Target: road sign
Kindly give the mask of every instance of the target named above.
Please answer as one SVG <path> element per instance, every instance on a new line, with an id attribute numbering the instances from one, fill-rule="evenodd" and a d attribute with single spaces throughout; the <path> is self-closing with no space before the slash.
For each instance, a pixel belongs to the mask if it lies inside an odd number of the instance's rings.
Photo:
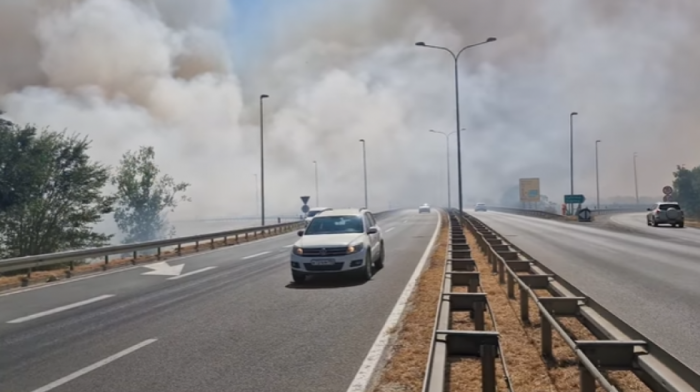
<path id="1" fill-rule="evenodd" d="M 301 209 L 302 212 L 304 213 L 308 213 L 310 209 L 310 207 L 308 205 L 304 204 Z"/>
<path id="2" fill-rule="evenodd" d="M 535 203 L 540 202 L 540 182 L 539 178 L 522 178 L 519 180 L 520 188 L 520 201 L 524 203 Z"/>
<path id="3" fill-rule="evenodd" d="M 590 222 L 591 220 L 591 212 L 588 208 L 584 208 L 580 210 L 578 214 L 578 218 L 579 222 Z"/>
<path id="4" fill-rule="evenodd" d="M 673 201 L 673 199 L 672 195 L 668 194 L 663 196 L 663 202 L 669 202 Z"/>
<path id="5" fill-rule="evenodd" d="M 583 195 L 577 194 L 579 195 L 565 195 L 564 198 L 564 203 L 567 204 L 581 204 L 585 202 L 585 196 Z"/>
<path id="6" fill-rule="evenodd" d="M 671 195 L 673 192 L 673 188 L 670 186 L 664 186 L 662 190 L 665 195 Z"/>
<path id="7" fill-rule="evenodd" d="M 302 196 L 300 197 L 303 204 L 306 205 L 308 202 L 310 198 L 310 196 Z"/>

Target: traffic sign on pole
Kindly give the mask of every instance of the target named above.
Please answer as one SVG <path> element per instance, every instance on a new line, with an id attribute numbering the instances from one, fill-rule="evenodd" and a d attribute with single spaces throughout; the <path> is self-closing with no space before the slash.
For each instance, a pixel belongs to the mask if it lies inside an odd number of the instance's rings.
<path id="1" fill-rule="evenodd" d="M 564 203 L 567 204 L 581 204 L 585 202 L 585 196 L 583 195 L 577 194 L 579 195 L 565 195 L 564 198 Z"/>
<path id="2" fill-rule="evenodd" d="M 310 207 L 308 205 L 304 204 L 301 209 L 302 212 L 304 213 L 308 213 L 310 209 Z"/>
<path id="3" fill-rule="evenodd" d="M 310 196 L 302 196 L 300 197 L 303 204 L 306 205 L 308 202 L 310 198 Z"/>
<path id="4" fill-rule="evenodd" d="M 664 186 L 662 190 L 665 195 L 669 195 L 673 194 L 673 188 L 670 186 Z"/>

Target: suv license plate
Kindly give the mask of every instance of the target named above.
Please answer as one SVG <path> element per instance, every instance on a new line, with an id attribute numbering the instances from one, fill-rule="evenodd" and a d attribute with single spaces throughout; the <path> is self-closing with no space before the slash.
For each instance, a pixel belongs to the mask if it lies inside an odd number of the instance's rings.
<path id="1" fill-rule="evenodd" d="M 315 260 L 311 260 L 311 264 L 316 266 L 331 265 L 335 264 L 335 260 L 333 259 L 313 259 Z"/>

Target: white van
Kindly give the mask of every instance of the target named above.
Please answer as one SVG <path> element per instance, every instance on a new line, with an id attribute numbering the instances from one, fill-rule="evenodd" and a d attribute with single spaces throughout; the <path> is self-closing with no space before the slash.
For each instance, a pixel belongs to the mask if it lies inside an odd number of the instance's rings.
<path id="1" fill-rule="evenodd" d="M 305 224 L 308 225 L 308 224 L 313 218 L 315 216 L 322 212 L 332 210 L 332 208 L 328 207 L 314 207 L 309 210 L 306 215 L 305 220 Z"/>

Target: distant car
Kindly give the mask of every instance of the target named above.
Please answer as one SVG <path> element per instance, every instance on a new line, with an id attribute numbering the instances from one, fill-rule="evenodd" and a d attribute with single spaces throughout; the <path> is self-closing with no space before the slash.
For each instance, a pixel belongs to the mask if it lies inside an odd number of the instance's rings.
<path id="1" fill-rule="evenodd" d="M 329 207 L 315 207 L 313 208 L 312 208 L 308 211 L 304 220 L 306 225 L 308 226 L 309 222 L 313 219 L 313 217 L 325 211 L 328 211 L 333 209 Z"/>
<path id="2" fill-rule="evenodd" d="M 679 226 L 677 227 L 684 228 L 684 212 L 678 202 L 657 202 L 653 208 L 647 208 L 648 213 L 646 219 L 648 226 L 658 227 L 659 224 L 669 224 L 674 227 Z"/>
<path id="3" fill-rule="evenodd" d="M 431 210 L 430 206 L 426 203 L 425 203 L 418 208 L 418 212 L 421 213 L 430 213 L 431 211 Z"/>
<path id="4" fill-rule="evenodd" d="M 372 213 L 365 209 L 342 209 L 326 211 L 318 214 L 305 229 L 298 232 L 300 239 L 293 245 L 291 253 L 291 271 L 294 282 L 299 284 L 305 282 L 308 275 L 343 273 L 354 274 L 365 280 L 370 280 L 373 274 L 373 265 L 377 268 L 382 268 L 385 257 L 384 239 L 383 234 Z"/>
<path id="5" fill-rule="evenodd" d="M 485 203 L 477 203 L 474 208 L 475 212 L 477 212 L 481 211 L 485 212 L 487 211 L 487 207 Z"/>

